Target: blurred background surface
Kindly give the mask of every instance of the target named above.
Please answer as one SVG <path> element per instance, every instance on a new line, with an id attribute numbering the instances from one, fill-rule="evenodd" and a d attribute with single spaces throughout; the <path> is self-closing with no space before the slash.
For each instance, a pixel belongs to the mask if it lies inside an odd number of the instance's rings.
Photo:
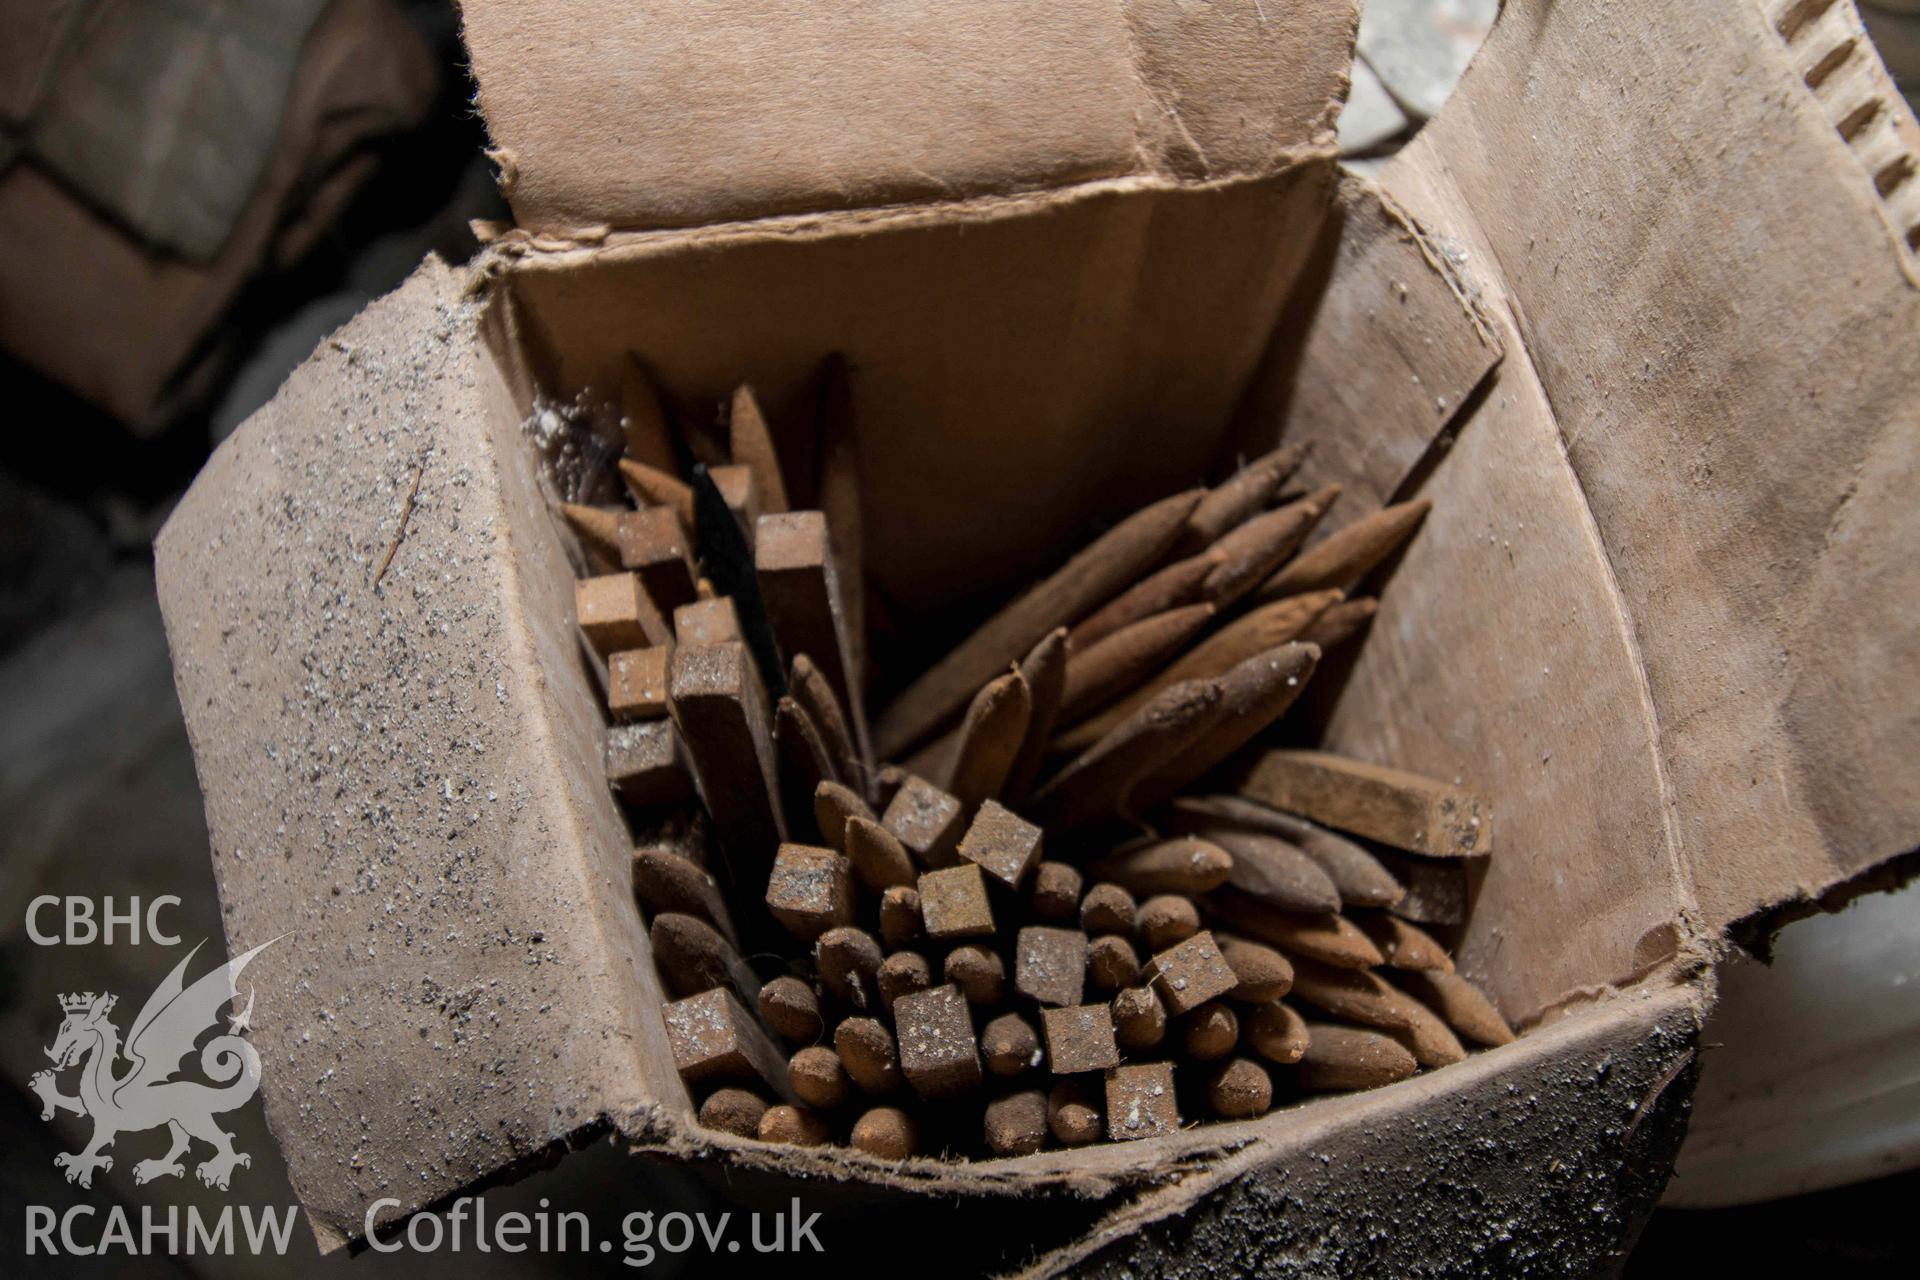
<path id="1" fill-rule="evenodd" d="M 435 252 L 458 263 L 478 250 L 469 223 L 509 217 L 495 190 L 451 4 L 433 0 L 171 0 L 6 0 L 0 23 L 0 398 L 11 408 L 0 436 L 0 1202 L 0 1255 L 19 1257 L 24 1204 L 220 1203 L 189 1178 L 135 1187 L 129 1161 L 88 1193 L 65 1184 L 51 1160 L 85 1135 L 70 1116 L 46 1125 L 26 1087 L 59 1023 L 58 993 L 107 989 L 140 1000 L 179 958 L 164 947 L 38 947 L 25 936 L 26 904 L 40 894 L 178 895 L 177 932 L 222 943 L 199 798 L 153 594 L 149 541 L 213 447 L 268 398 L 318 341 Z M 1857 1274 L 1911 1268 L 1917 1256 L 1903 1211 L 1920 1187 L 1920 1010 L 1920 893 L 1912 889 L 1785 929 L 1772 966 L 1745 960 L 1727 967 L 1722 1005 L 1707 1035 L 1694 1127 L 1673 1187 L 1626 1269 L 1646 1276 L 1675 1265 L 1843 1266 Z M 1496 16 L 1498 0 L 1366 0 L 1340 145 L 1353 169 L 1375 171 L 1440 107 Z M 598 1260 L 473 1255 L 316 1257 L 302 1226 L 286 1259 L 53 1260 L 34 1274 L 305 1274 L 320 1266 L 359 1274 L 585 1270 Z M 541 1199 L 610 1215 L 637 1201 L 661 1212 L 723 1203 L 706 1183 L 630 1159 L 602 1144 L 487 1200 L 501 1210 Z M 1910 100 L 1920 88 L 1920 0 L 1869 0 L 1863 16 Z M 293 1200 L 256 1103 L 232 1116 L 253 1159 L 247 1198 L 275 1205 Z"/>

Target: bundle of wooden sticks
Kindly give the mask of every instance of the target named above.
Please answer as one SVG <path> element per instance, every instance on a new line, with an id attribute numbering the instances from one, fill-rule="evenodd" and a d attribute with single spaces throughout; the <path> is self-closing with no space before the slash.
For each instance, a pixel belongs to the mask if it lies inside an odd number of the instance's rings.
<path id="1" fill-rule="evenodd" d="M 750 388 L 738 390 L 718 432 L 676 427 L 639 368 L 622 409 L 630 508 L 563 507 L 592 571 L 576 584 L 577 621 L 606 681 L 608 778 L 642 832 L 632 870 L 664 989 L 668 1041 L 707 1127 L 744 1137 L 810 1145 L 843 1143 L 880 1157 L 997 1155 L 1165 1134 L 1196 1114 L 1244 1120 L 1300 1094 L 1384 1085 L 1513 1038 L 1507 1024 L 1422 925 L 1460 925 L 1465 901 L 1461 861 L 1490 851 L 1491 815 L 1470 792 L 1390 768 L 1256 741 L 1295 703 L 1324 652 L 1361 636 L 1376 601 L 1344 596 L 1414 534 L 1426 504 L 1388 506 L 1307 545 L 1340 491 L 1287 492 L 1302 451 L 1282 447 L 1213 488 L 1173 495 L 1128 517 L 992 617 L 866 723 L 859 486 L 844 366 L 828 362 L 814 420 L 787 436 L 786 466 Z"/>

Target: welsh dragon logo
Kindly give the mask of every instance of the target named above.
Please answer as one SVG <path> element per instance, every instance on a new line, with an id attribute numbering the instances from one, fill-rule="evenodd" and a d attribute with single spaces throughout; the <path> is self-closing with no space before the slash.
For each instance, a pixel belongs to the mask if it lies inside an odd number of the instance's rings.
<path id="1" fill-rule="evenodd" d="M 271 940 L 185 986 L 182 976 L 200 945 L 195 946 L 148 998 L 123 1043 L 110 1017 L 118 997 L 88 992 L 60 997 L 65 1016 L 53 1045 L 45 1051 L 55 1067 L 34 1074 L 29 1084 L 42 1100 L 44 1121 L 63 1110 L 94 1119 L 93 1135 L 82 1151 L 55 1155 L 68 1180 L 89 1188 L 95 1170 L 111 1170 L 112 1157 L 103 1153 L 119 1135 L 166 1126 L 172 1142 L 164 1156 L 140 1161 L 133 1169 L 136 1184 L 185 1173 L 183 1162 L 195 1139 L 212 1147 L 215 1153 L 198 1164 L 195 1173 L 206 1185 L 226 1190 L 235 1166 L 250 1166 L 250 1157 L 234 1149 L 231 1136 L 216 1124 L 213 1116 L 245 1105 L 258 1089 L 262 1062 L 257 1052 L 239 1033 L 249 1028 L 254 994 L 250 987 L 245 1009 L 228 1016 L 228 1032 L 211 1037 L 199 1052 L 200 1069 L 213 1085 L 175 1078 L 203 1034 L 216 1026 L 221 1009 L 236 1000 L 238 976 Z M 56 1076 L 77 1065 L 80 1069 L 77 1097 L 60 1094 Z"/>

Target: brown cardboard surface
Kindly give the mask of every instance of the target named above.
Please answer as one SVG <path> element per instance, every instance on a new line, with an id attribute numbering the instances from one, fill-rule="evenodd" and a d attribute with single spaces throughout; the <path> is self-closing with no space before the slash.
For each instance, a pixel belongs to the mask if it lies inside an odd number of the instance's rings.
<path id="1" fill-rule="evenodd" d="M 415 1208 L 611 1117 L 642 1133 L 654 1111 L 685 1115 L 657 1010 L 662 999 L 629 890 L 628 839 L 600 773 L 600 714 L 579 664 L 569 616 L 572 576 L 538 501 L 514 409 L 488 414 L 505 396 L 479 358 L 473 310 L 453 272 L 433 261 L 339 332 L 215 456 L 161 534 L 155 553 L 177 684 L 204 793 L 229 941 L 236 950 L 279 938 L 251 968 L 275 1007 L 256 1026 L 267 1115 L 323 1245 L 360 1234 L 366 1206 L 389 1193 Z"/>
<path id="2" fill-rule="evenodd" d="M 1172 0 L 971 0 L 962 6 L 887 0 L 850 7 L 799 0 L 684 0 L 676 5 L 540 5 L 484 0 L 462 6 L 466 37 L 511 204 L 520 226 L 552 234 L 696 225 L 777 214 L 956 200 L 1144 175 L 1194 180 L 1273 173 L 1331 143 L 1336 103 L 1343 95 L 1358 6 L 1350 0 L 1315 0 L 1270 8 L 1256 0 L 1194 5 Z"/>
<path id="3" fill-rule="evenodd" d="M 1920 561 L 1920 509 L 1911 498 L 1920 477 L 1920 295 L 1875 186 L 1755 5 L 1725 4 L 1711 21 L 1690 22 L 1652 0 L 1621 0 L 1580 11 L 1529 0 L 1511 5 L 1445 112 L 1388 171 L 1385 184 L 1498 285 L 1497 303 L 1538 379 L 1538 399 L 1521 413 L 1563 453 L 1613 582 L 1651 733 L 1662 813 L 1639 823 L 1633 845 L 1673 844 L 1707 933 L 1792 898 L 1810 897 L 1920 843 Z M 1585 734 L 1578 683 L 1561 685 L 1550 725 Z M 1507 520 L 1504 494 L 1486 508 L 1490 523 Z"/>
<path id="4" fill-rule="evenodd" d="M 611 396 L 631 348 L 648 360 L 669 396 L 697 417 L 744 379 L 754 385 L 777 437 L 785 424 L 805 425 L 820 357 L 837 350 L 848 356 L 863 480 L 868 578 L 910 613 L 967 601 L 1052 568 L 1094 517 L 1114 519 L 1168 492 L 1172 476 L 1198 477 L 1217 452 L 1222 431 L 1298 273 L 1332 189 L 1331 164 L 1320 163 L 1267 179 L 1195 187 L 1140 180 L 1072 192 L 943 208 L 786 219 L 682 233 L 614 237 L 601 248 L 523 254 L 509 268 L 508 287 L 524 320 L 538 380 L 563 397 L 589 387 Z"/>

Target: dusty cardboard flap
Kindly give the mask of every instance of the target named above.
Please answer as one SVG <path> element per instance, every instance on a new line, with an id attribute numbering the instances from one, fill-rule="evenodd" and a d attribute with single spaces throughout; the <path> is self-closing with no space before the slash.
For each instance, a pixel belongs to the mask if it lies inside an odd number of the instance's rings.
<path id="1" fill-rule="evenodd" d="M 964 199 L 1134 176 L 1205 180 L 1277 172 L 1310 148 L 1326 149 L 1346 80 L 1358 5 L 1349 0 L 1228 0 L 1198 6 L 1177 0 L 972 0 L 960 6 L 889 0 L 853 6 L 794 0 L 688 0 L 670 5 L 528 5 L 505 0 L 475 0 L 463 6 L 465 34 L 510 203 L 522 228 L 553 234 L 695 225 L 777 214 Z"/>
<path id="2" fill-rule="evenodd" d="M 1722 3 L 1709 21 L 1652 0 L 1616 0 L 1601 11 L 1514 0 L 1444 113 L 1389 167 L 1383 181 L 1505 340 L 1509 354 L 1424 489 L 1438 504 L 1398 575 L 1408 581 L 1478 553 L 1479 587 L 1424 601 L 1416 619 L 1388 601 L 1328 730 L 1337 745 L 1450 775 L 1477 760 L 1501 806 L 1501 842 L 1564 849 L 1563 859 L 1494 860 L 1462 956 L 1476 973 L 1503 947 L 1542 957 L 1539 979 L 1505 968 L 1498 984 L 1510 1014 L 1538 1006 L 1593 946 L 1622 977 L 1758 911 L 1822 893 L 1920 842 L 1920 567 L 1915 563 L 1920 475 L 1920 301 L 1875 168 L 1863 165 L 1798 65 L 1805 57 L 1748 3 Z M 1527 901 L 1580 904 L 1586 918 L 1514 909 Z M 1458 718 L 1422 716 L 1420 706 L 1466 709 Z"/>
<path id="3" fill-rule="evenodd" d="M 512 409 L 496 374 L 479 359 L 475 312 L 454 273 L 434 260 L 336 334 L 214 456 L 156 541 L 157 575 L 179 693 L 203 791 L 230 946 L 236 951 L 284 934 L 257 962 L 265 1110 L 323 1246 L 360 1235 L 367 1205 L 393 1195 L 410 1211 L 611 1117 L 635 1133 L 688 1108 L 675 1080 L 657 1009 L 662 997 L 630 893 L 627 832 L 602 779 L 602 720 L 583 680 L 557 677 L 579 662 L 571 624 L 571 573 L 545 517 Z"/>

